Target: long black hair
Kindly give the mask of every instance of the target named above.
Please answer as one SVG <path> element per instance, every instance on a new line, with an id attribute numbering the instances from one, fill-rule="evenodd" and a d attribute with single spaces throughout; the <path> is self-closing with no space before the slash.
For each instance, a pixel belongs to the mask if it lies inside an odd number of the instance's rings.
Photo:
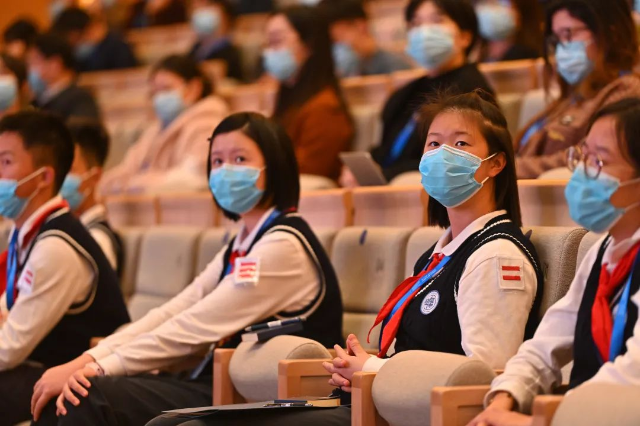
<path id="1" fill-rule="evenodd" d="M 298 166 L 291 140 L 282 127 L 260 114 L 249 112 L 243 112 L 229 115 L 217 126 L 209 140 L 209 149 L 207 171 L 207 177 L 211 171 L 211 150 L 214 139 L 218 136 L 236 131 L 240 131 L 254 141 L 258 146 L 264 158 L 265 163 L 266 183 L 263 197 L 259 204 L 264 207 L 274 206 L 281 211 L 285 211 L 293 209 L 297 210 L 300 196 L 300 188 Z M 217 202 L 215 203 L 221 208 L 224 214 L 228 219 L 236 221 L 240 219 L 239 215 L 222 209 Z"/>
<path id="2" fill-rule="evenodd" d="M 200 80 L 202 84 L 202 91 L 199 99 L 202 99 L 212 94 L 214 89 L 212 81 L 205 75 L 199 65 L 194 59 L 187 55 L 171 55 L 162 59 L 153 66 L 150 75 L 152 79 L 159 70 L 167 71 L 176 75 L 186 82 L 188 83 L 194 79 Z"/>
<path id="3" fill-rule="evenodd" d="M 274 117 L 277 121 L 281 121 L 286 112 L 301 105 L 329 86 L 336 94 L 340 100 L 344 113 L 349 114 L 344 100 L 338 79 L 335 73 L 331 39 L 329 33 L 327 21 L 316 8 L 305 6 L 291 6 L 276 13 L 272 16 L 283 15 L 292 26 L 308 49 L 311 54 L 301 68 L 296 82 L 291 87 L 281 83 L 277 96 Z"/>
<path id="4" fill-rule="evenodd" d="M 506 119 L 491 94 L 478 89 L 473 92 L 454 96 L 440 95 L 441 99 L 427 103 L 420 111 L 420 119 L 425 140 L 430 126 L 437 115 L 447 112 L 457 112 L 468 115 L 469 120 L 473 120 L 487 142 L 489 149 L 489 154 L 504 153 L 506 163 L 504 169 L 495 177 L 494 198 L 497 209 L 506 211 L 511 221 L 518 226 L 522 226 L 522 222 L 517 181 L 514 148 Z M 428 207 L 428 221 L 430 226 L 438 226 L 445 228 L 451 226 L 446 207 L 430 196 Z"/>

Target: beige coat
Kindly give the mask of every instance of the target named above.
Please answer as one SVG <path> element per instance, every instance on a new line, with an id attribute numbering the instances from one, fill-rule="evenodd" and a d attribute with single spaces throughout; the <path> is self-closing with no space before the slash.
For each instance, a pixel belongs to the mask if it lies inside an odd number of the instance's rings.
<path id="1" fill-rule="evenodd" d="M 178 189 L 183 190 L 199 190 L 207 187 L 206 169 L 209 144 L 208 139 L 216 127 L 229 113 L 227 105 L 217 96 L 210 96 L 191 106 L 175 119 L 167 128 L 163 129 L 159 121 L 153 122 L 129 150 L 121 164 L 106 172 L 102 180 L 100 190 L 102 194 L 149 192 Z"/>

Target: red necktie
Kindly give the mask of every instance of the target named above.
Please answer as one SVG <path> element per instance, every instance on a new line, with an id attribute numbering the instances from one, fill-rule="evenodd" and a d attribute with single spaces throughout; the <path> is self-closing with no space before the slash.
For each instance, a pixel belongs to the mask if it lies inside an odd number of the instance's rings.
<path id="1" fill-rule="evenodd" d="M 593 339 L 599 351 L 604 362 L 609 360 L 610 347 L 613 325 L 612 314 L 610 306 L 610 300 L 615 293 L 625 281 L 631 271 L 632 267 L 640 246 L 640 244 L 636 244 L 632 249 L 628 251 L 616 266 L 614 270 L 610 275 L 607 269 L 607 264 L 602 265 L 597 292 L 592 309 L 592 319 L 591 328 Z"/>
<path id="2" fill-rule="evenodd" d="M 416 276 L 408 278 L 397 287 L 383 306 L 376 318 L 374 325 L 370 330 L 367 340 L 369 343 L 369 337 L 372 330 L 389 316 L 396 305 L 414 285 L 417 282 L 426 274 L 432 271 L 440 262 L 444 256 L 443 254 L 433 254 L 431 261 L 427 268 Z M 393 315 L 383 328 L 380 346 L 380 351 L 377 357 L 384 357 L 395 338 L 405 309 L 415 296 L 422 288 L 418 288 L 410 295 Z"/>

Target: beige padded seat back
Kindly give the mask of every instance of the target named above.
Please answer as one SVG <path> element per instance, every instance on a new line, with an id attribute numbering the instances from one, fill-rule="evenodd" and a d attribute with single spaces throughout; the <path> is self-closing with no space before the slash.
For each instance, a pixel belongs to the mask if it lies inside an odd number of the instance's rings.
<path id="1" fill-rule="evenodd" d="M 424 192 L 423 187 L 419 186 L 397 187 L 386 186 L 382 187 L 362 187 L 354 189 L 352 193 L 352 199 L 354 211 L 354 226 L 374 226 L 415 227 L 425 226 L 427 214 L 422 198 Z"/>
<path id="2" fill-rule="evenodd" d="M 351 206 L 351 195 L 349 191 L 344 189 L 332 189 L 334 190 L 314 191 L 302 193 L 299 206 L 299 214 L 314 228 L 326 228 L 339 229 L 351 224 L 352 215 Z"/>
<path id="3" fill-rule="evenodd" d="M 570 217 L 568 206 L 565 196 L 566 181 L 549 181 L 536 179 L 534 180 L 519 180 L 518 185 L 520 204 L 522 212 L 522 221 L 525 226 L 561 226 L 568 227 L 577 225 Z"/>
<path id="4" fill-rule="evenodd" d="M 545 280 L 543 296 L 539 318 L 543 316 L 547 309 L 565 295 L 575 275 L 577 255 L 580 243 L 587 231 L 582 228 L 540 227 L 532 227 L 531 241 L 534 245 L 539 256 Z"/>
<path id="5" fill-rule="evenodd" d="M 202 235 L 199 242 L 195 271 L 196 276 L 202 272 L 206 268 L 208 264 L 212 262 L 216 255 L 229 243 L 233 236 L 233 232 L 227 229 L 221 228 L 209 228 Z"/>
<path id="6" fill-rule="evenodd" d="M 408 228 L 370 228 L 354 227 L 344 229 L 337 234 L 334 244 L 331 258 L 339 280 L 345 314 L 344 334 L 367 331 L 373 324 L 369 315 L 348 315 L 350 314 L 372 314 L 374 319 L 377 313 L 392 292 L 404 279 L 404 269 L 406 245 L 412 230 Z M 364 345 L 366 341 L 366 334 L 356 334 Z M 378 343 L 372 339 L 372 345 Z"/>
<path id="7" fill-rule="evenodd" d="M 494 371 L 486 364 L 478 360 L 473 360 L 461 355 L 422 351 L 408 351 L 397 354 L 387 361 L 378 373 L 373 384 L 372 394 L 375 405 L 381 416 L 393 426 L 422 426 L 429 425 L 430 413 L 430 398 L 433 387 L 440 386 L 452 386 L 485 385 L 490 384 L 495 376 Z"/>
<path id="8" fill-rule="evenodd" d="M 148 231 L 142 239 L 135 291 L 128 304 L 129 311 L 132 321 L 136 321 L 146 314 L 149 310 L 162 305 L 183 290 L 193 280 L 197 245 L 202 230 L 198 228 L 180 227 L 157 227 Z"/>
<path id="9" fill-rule="evenodd" d="M 267 401 L 277 399 L 278 381 L 278 363 L 282 360 L 307 359 L 331 359 L 330 353 L 321 344 L 312 340 L 295 336 L 282 335 L 273 338 L 263 343 L 241 343 L 234 353 L 229 366 L 229 373 L 235 388 L 247 401 Z"/>
<path id="10" fill-rule="evenodd" d="M 594 244 L 603 237 L 603 234 L 597 234 L 592 232 L 588 232 L 581 241 L 578 252 L 577 263 L 576 267 L 578 268 L 581 264 L 588 251 L 592 248 Z"/>
<path id="11" fill-rule="evenodd" d="M 123 247 L 123 264 L 120 284 L 123 295 L 127 302 L 135 290 L 135 286 L 139 261 L 140 248 L 140 244 L 146 228 L 134 227 L 121 228 L 116 230 L 122 241 Z"/>
<path id="12" fill-rule="evenodd" d="M 414 232 L 409 239 L 407 246 L 405 265 L 405 277 L 413 276 L 413 273 L 415 264 L 420 257 L 430 248 L 435 245 L 444 232 L 443 229 L 435 227 L 423 227 Z"/>
<path id="13" fill-rule="evenodd" d="M 313 230 L 316 236 L 323 247 L 328 256 L 330 256 L 332 251 L 333 243 L 338 231 L 335 229 L 323 228 L 319 228 Z"/>
<path id="14" fill-rule="evenodd" d="M 557 410 L 551 424 L 553 426 L 602 426 L 606 425 L 617 426 L 635 426 L 640 425 L 640 387 L 601 383 L 588 383 L 577 388 L 566 395 Z"/>

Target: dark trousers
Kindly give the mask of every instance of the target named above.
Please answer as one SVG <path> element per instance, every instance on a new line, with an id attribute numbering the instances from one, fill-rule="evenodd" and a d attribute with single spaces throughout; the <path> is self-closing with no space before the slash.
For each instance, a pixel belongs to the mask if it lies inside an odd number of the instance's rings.
<path id="1" fill-rule="evenodd" d="M 212 402 L 212 377 L 191 381 L 183 380 L 173 376 L 161 376 L 145 375 L 133 377 L 95 377 L 90 379 L 91 385 L 88 397 L 78 396 L 80 404 L 76 407 L 66 401 L 67 416 L 56 417 L 55 400 L 48 404 L 38 422 L 33 422 L 32 425 L 59 426 L 141 426 L 162 413 L 162 411 L 188 407 L 210 406 Z"/>
<path id="2" fill-rule="evenodd" d="M 31 419 L 31 398 L 33 394 L 33 389 L 35 384 L 40 378 L 45 371 L 45 367 L 40 367 L 23 364 L 13 369 L 0 372 L 0 424 L 5 425 L 13 425 Z"/>
<path id="3" fill-rule="evenodd" d="M 342 406 L 337 408 L 327 409 L 293 409 L 253 410 L 215 413 L 198 419 L 172 418 L 165 415 L 156 418 L 147 424 L 147 426 L 250 426 L 258 425 L 265 426 L 351 426 L 351 410 L 350 406 Z"/>

